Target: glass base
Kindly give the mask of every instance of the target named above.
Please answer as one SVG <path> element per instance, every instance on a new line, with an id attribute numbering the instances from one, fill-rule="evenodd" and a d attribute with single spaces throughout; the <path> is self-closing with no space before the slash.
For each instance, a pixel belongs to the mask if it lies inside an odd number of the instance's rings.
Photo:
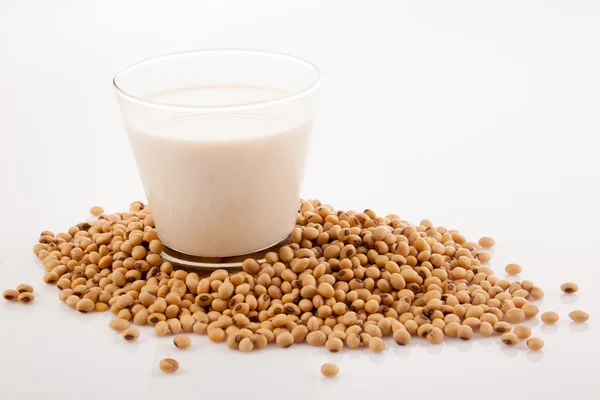
<path id="1" fill-rule="evenodd" d="M 242 262 L 248 258 L 253 258 L 260 263 L 265 262 L 265 255 L 269 252 L 278 252 L 281 247 L 291 243 L 291 238 L 289 234 L 285 239 L 269 247 L 250 254 L 228 257 L 205 257 L 195 256 L 179 252 L 163 245 L 163 251 L 161 254 L 163 260 L 171 263 L 175 269 L 182 269 L 195 272 L 211 272 L 217 269 L 225 269 L 234 271 L 241 270 Z"/>

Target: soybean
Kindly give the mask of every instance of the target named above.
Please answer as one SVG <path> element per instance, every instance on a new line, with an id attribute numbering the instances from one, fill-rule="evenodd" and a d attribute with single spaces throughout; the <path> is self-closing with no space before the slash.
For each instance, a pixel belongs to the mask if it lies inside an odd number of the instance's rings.
<path id="1" fill-rule="evenodd" d="M 442 330 L 436 327 L 433 327 L 428 333 L 426 337 L 428 341 L 432 344 L 439 344 L 443 341 L 444 337 L 444 334 Z"/>
<path id="2" fill-rule="evenodd" d="M 532 304 L 524 304 L 521 308 L 521 309 L 524 313 L 526 318 L 529 319 L 535 317 L 539 312 L 539 308 L 536 306 Z"/>
<path id="3" fill-rule="evenodd" d="M 328 378 L 331 378 L 337 376 L 339 372 L 339 368 L 336 364 L 330 363 L 326 363 L 322 365 L 320 370 L 321 370 L 322 375 Z"/>
<path id="4" fill-rule="evenodd" d="M 505 268 L 506 273 L 509 275 L 517 275 L 522 272 L 522 267 L 518 264 L 517 264 L 511 263 L 513 264 L 508 264 Z"/>
<path id="5" fill-rule="evenodd" d="M 91 215 L 95 216 L 99 216 L 103 214 L 104 213 L 104 209 L 102 207 L 98 206 L 93 206 L 95 207 L 91 207 L 89 211 Z"/>
<path id="6" fill-rule="evenodd" d="M 561 285 L 561 289 L 564 293 L 568 294 L 572 294 L 577 292 L 579 289 L 578 285 L 572 282 L 567 282 Z"/>
<path id="7" fill-rule="evenodd" d="M 327 340 L 327 338 L 326 334 L 321 331 L 319 331 L 309 332 L 306 338 L 307 343 L 313 346 L 321 346 L 325 344 Z"/>
<path id="8" fill-rule="evenodd" d="M 382 352 L 385 348 L 385 344 L 383 340 L 379 337 L 374 337 L 370 338 L 369 343 L 368 345 L 371 350 L 377 353 L 378 353 Z M 436 329 L 438 328 L 433 328 Z"/>
<path id="9" fill-rule="evenodd" d="M 544 346 L 544 341 L 540 338 L 536 337 L 532 337 L 527 340 L 527 346 L 530 350 L 534 351 L 538 351 L 542 349 Z"/>
<path id="10" fill-rule="evenodd" d="M 169 326 L 167 322 L 165 321 L 159 321 L 154 327 L 156 336 L 161 337 L 167 335 L 169 332 Z"/>
<path id="11" fill-rule="evenodd" d="M 519 341 L 519 339 L 516 334 L 512 333 L 506 333 L 501 336 L 501 341 L 506 345 L 510 347 L 515 346 Z"/>
<path id="12" fill-rule="evenodd" d="M 531 335 L 531 330 L 528 326 L 524 325 L 517 325 L 514 329 L 513 331 L 516 336 L 521 340 L 528 339 Z"/>
<path id="13" fill-rule="evenodd" d="M 535 286 L 531 289 L 530 293 L 532 298 L 536 300 L 542 299 L 544 296 L 544 291 L 539 287 Z"/>
<path id="14" fill-rule="evenodd" d="M 275 340 L 278 346 L 284 348 L 290 347 L 294 342 L 294 338 L 292 334 L 288 332 L 283 332 L 278 335 L 277 336 Z"/>
<path id="15" fill-rule="evenodd" d="M 488 249 L 494 247 L 495 243 L 495 241 L 493 238 L 489 237 L 481 237 L 478 242 L 481 247 Z"/>
<path id="16" fill-rule="evenodd" d="M 525 318 L 525 314 L 522 309 L 516 308 L 515 308 L 508 310 L 505 314 L 505 316 L 506 320 L 512 323 L 517 323 L 522 322 Z"/>
<path id="17" fill-rule="evenodd" d="M 25 284 L 21 284 L 17 286 L 16 290 L 20 293 L 28 292 L 29 293 L 33 293 L 34 291 L 33 287 L 31 285 Z"/>
<path id="18" fill-rule="evenodd" d="M 512 326 L 506 322 L 502 321 L 500 322 L 499 322 L 494 325 L 494 329 L 496 333 L 502 334 L 510 332 L 512 330 Z"/>
<path id="19" fill-rule="evenodd" d="M 78 311 L 82 313 L 86 313 L 90 312 L 94 310 L 95 305 L 93 301 L 89 299 L 83 298 L 77 302 L 75 307 Z"/>
<path id="20" fill-rule="evenodd" d="M 472 339 L 473 335 L 473 330 L 470 326 L 464 325 L 463 325 L 456 331 L 457 335 L 461 340 L 466 341 Z"/>
<path id="21" fill-rule="evenodd" d="M 132 342 L 138 339 L 139 337 L 139 333 L 137 329 L 133 328 L 128 328 L 123 331 L 122 334 L 123 339 L 128 342 Z"/>
<path id="22" fill-rule="evenodd" d="M 343 347 L 343 343 L 341 339 L 337 338 L 331 338 L 326 341 L 325 346 L 328 351 L 332 352 L 336 352 L 340 351 Z"/>
<path id="23" fill-rule="evenodd" d="M 403 346 L 409 344 L 411 340 L 411 335 L 404 329 L 399 329 L 394 332 L 392 336 L 394 341 L 398 344 Z"/>
<path id="24" fill-rule="evenodd" d="M 549 324 L 553 324 L 559 321 L 559 316 L 557 313 L 553 312 L 545 312 L 541 315 L 541 319 L 544 323 Z"/>
<path id="25" fill-rule="evenodd" d="M 589 318 L 589 314 L 583 311 L 579 310 L 576 310 L 569 313 L 569 317 L 574 321 L 579 323 L 586 322 Z"/>
<path id="26" fill-rule="evenodd" d="M 190 347 L 191 345 L 191 339 L 186 335 L 180 334 L 176 336 L 175 337 L 173 341 L 174 345 L 179 349 L 184 350 Z"/>
<path id="27" fill-rule="evenodd" d="M 219 328 L 214 328 L 210 330 L 208 330 L 208 338 L 213 342 L 220 342 L 224 340 L 225 338 L 225 333 L 223 329 Z"/>
<path id="28" fill-rule="evenodd" d="M 23 292 L 25 293 L 20 293 L 17 298 L 20 302 L 25 304 L 32 303 L 34 300 L 34 296 L 33 294 L 28 292 Z"/>
<path id="29" fill-rule="evenodd" d="M 178 370 L 179 368 L 179 364 L 176 360 L 169 358 L 165 358 L 159 362 L 159 368 L 164 372 L 169 374 L 174 372 Z"/>
<path id="30" fill-rule="evenodd" d="M 110 321 L 109 326 L 112 329 L 117 332 L 123 332 L 130 327 L 130 322 L 126 320 L 120 319 L 114 319 Z"/>
<path id="31" fill-rule="evenodd" d="M 3 292 L 3 297 L 8 301 L 14 301 L 18 300 L 18 297 L 20 293 L 16 290 L 12 289 L 8 289 Z"/>
<path id="32" fill-rule="evenodd" d="M 491 336 L 494 334 L 494 328 L 491 323 L 485 321 L 481 323 L 479 330 L 482 336 L 486 337 L 490 337 Z"/>
<path id="33" fill-rule="evenodd" d="M 254 349 L 254 344 L 251 338 L 245 337 L 246 338 L 242 338 L 239 343 L 239 350 L 243 352 L 249 352 Z"/>

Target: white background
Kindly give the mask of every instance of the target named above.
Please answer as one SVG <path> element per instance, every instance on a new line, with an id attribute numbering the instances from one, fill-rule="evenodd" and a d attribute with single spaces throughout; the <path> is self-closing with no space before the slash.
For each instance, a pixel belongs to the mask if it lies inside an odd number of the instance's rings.
<path id="1" fill-rule="evenodd" d="M 433 2 L 359 1 L 32 1 L 0 0 L 0 289 L 26 282 L 36 287 L 35 305 L 0 304 L 0 399 L 245 398 L 329 399 L 382 397 L 397 398 L 581 399 L 599 399 L 600 307 L 598 300 L 600 221 L 600 158 L 598 152 L 600 89 L 600 3 L 596 1 L 439 1 Z M 533 331 L 547 342 L 542 353 L 528 353 L 523 344 L 508 350 L 496 338 L 433 346 L 416 339 L 405 349 L 390 341 L 384 354 L 351 350 L 333 355 L 320 348 L 304 346 L 242 354 L 194 335 L 194 347 L 185 353 L 174 349 L 169 338 L 156 339 L 148 328 L 135 344 L 126 344 L 108 328 L 109 314 L 80 315 L 59 302 L 56 288 L 41 283 L 43 269 L 30 250 L 41 229 L 60 231 L 86 218 L 88 207 L 99 204 L 113 213 L 144 197 L 122 125 L 110 80 L 122 65 L 163 52 L 213 47 L 247 47 L 288 52 L 309 59 L 322 69 L 322 99 L 303 192 L 305 197 L 317 197 L 337 207 L 394 212 L 417 223 L 424 216 L 446 227 L 459 229 L 469 238 L 492 235 L 498 243 L 492 265 L 500 273 L 508 261 L 523 264 L 522 279 L 531 279 L 546 290 L 540 309 L 560 312 L 562 322 L 551 328 L 532 323 Z M 180 360 L 181 370 L 167 377 L 157 369 L 159 359 L 169 356 Z M 592 319 L 585 325 L 571 325 L 566 314 L 575 307 L 589 311 Z M 340 377 L 325 381 L 318 370 L 326 360 L 340 364 Z M 559 285 L 568 279 L 579 283 L 581 290 L 576 296 L 561 296 Z"/>

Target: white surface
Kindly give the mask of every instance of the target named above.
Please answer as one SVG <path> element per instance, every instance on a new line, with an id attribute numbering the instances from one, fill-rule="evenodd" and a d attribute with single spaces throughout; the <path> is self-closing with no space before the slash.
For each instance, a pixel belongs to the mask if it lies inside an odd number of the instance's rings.
<path id="1" fill-rule="evenodd" d="M 463 399 L 484 396 L 489 399 L 599 399 L 600 307 L 596 294 L 600 270 L 597 248 L 600 240 L 600 160 L 598 146 L 600 3 L 595 1 L 415 2 L 296 1 L 177 2 L 104 0 L 96 2 L 3 0 L 0 4 L 0 178 L 2 218 L 0 232 L 0 288 L 27 282 L 35 285 L 36 302 L 30 306 L 0 303 L 0 399 L 242 398 L 333 399 L 382 397 Z M 242 354 L 208 342 L 206 337 L 193 336 L 194 347 L 185 353 L 174 349 L 169 338 L 157 339 L 146 329 L 137 343 L 127 344 L 107 328 L 109 314 L 79 315 L 58 301 L 56 288 L 41 284 L 42 269 L 30 251 L 41 229 L 59 231 L 85 218 L 89 206 L 100 204 L 110 211 L 122 210 L 142 192 L 111 87 L 111 78 L 120 66 L 159 53 L 203 47 L 251 47 L 290 52 L 315 62 L 323 71 L 322 101 L 304 188 L 305 197 L 317 197 L 340 208 L 372 208 L 382 213 L 395 212 L 416 222 L 425 216 L 444 226 L 457 228 L 470 238 L 491 234 L 498 243 L 492 265 L 498 272 L 509 261 L 524 265 L 523 279 L 531 279 L 547 291 L 541 310 L 557 310 L 563 319 L 556 328 L 532 328 L 547 344 L 540 354 L 501 347 L 497 338 L 433 347 L 416 339 L 405 349 L 390 342 L 384 354 L 350 350 L 333 355 L 320 348 L 301 346 Z M 182 368 L 176 376 L 163 376 L 156 366 L 165 355 L 179 359 Z M 592 318 L 586 326 L 572 326 L 566 314 L 575 307 L 590 311 Z M 318 369 L 325 360 L 338 363 L 342 371 L 336 380 L 322 380 Z M 566 279 L 578 282 L 582 290 L 574 297 L 561 297 L 559 287 Z"/>

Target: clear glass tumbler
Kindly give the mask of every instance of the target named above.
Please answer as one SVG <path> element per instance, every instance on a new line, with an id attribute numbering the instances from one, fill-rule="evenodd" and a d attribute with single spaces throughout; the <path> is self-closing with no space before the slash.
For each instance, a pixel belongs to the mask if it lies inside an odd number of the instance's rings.
<path id="1" fill-rule="evenodd" d="M 114 83 L 123 119 L 159 236 L 165 248 L 164 258 L 186 266 L 223 266 L 234 265 L 246 256 L 262 251 L 286 240 L 294 226 L 315 110 L 315 99 L 320 77 L 318 69 L 312 64 L 294 56 L 263 51 L 225 49 L 221 50 L 201 50 L 162 55 L 130 65 L 115 76 Z"/>

